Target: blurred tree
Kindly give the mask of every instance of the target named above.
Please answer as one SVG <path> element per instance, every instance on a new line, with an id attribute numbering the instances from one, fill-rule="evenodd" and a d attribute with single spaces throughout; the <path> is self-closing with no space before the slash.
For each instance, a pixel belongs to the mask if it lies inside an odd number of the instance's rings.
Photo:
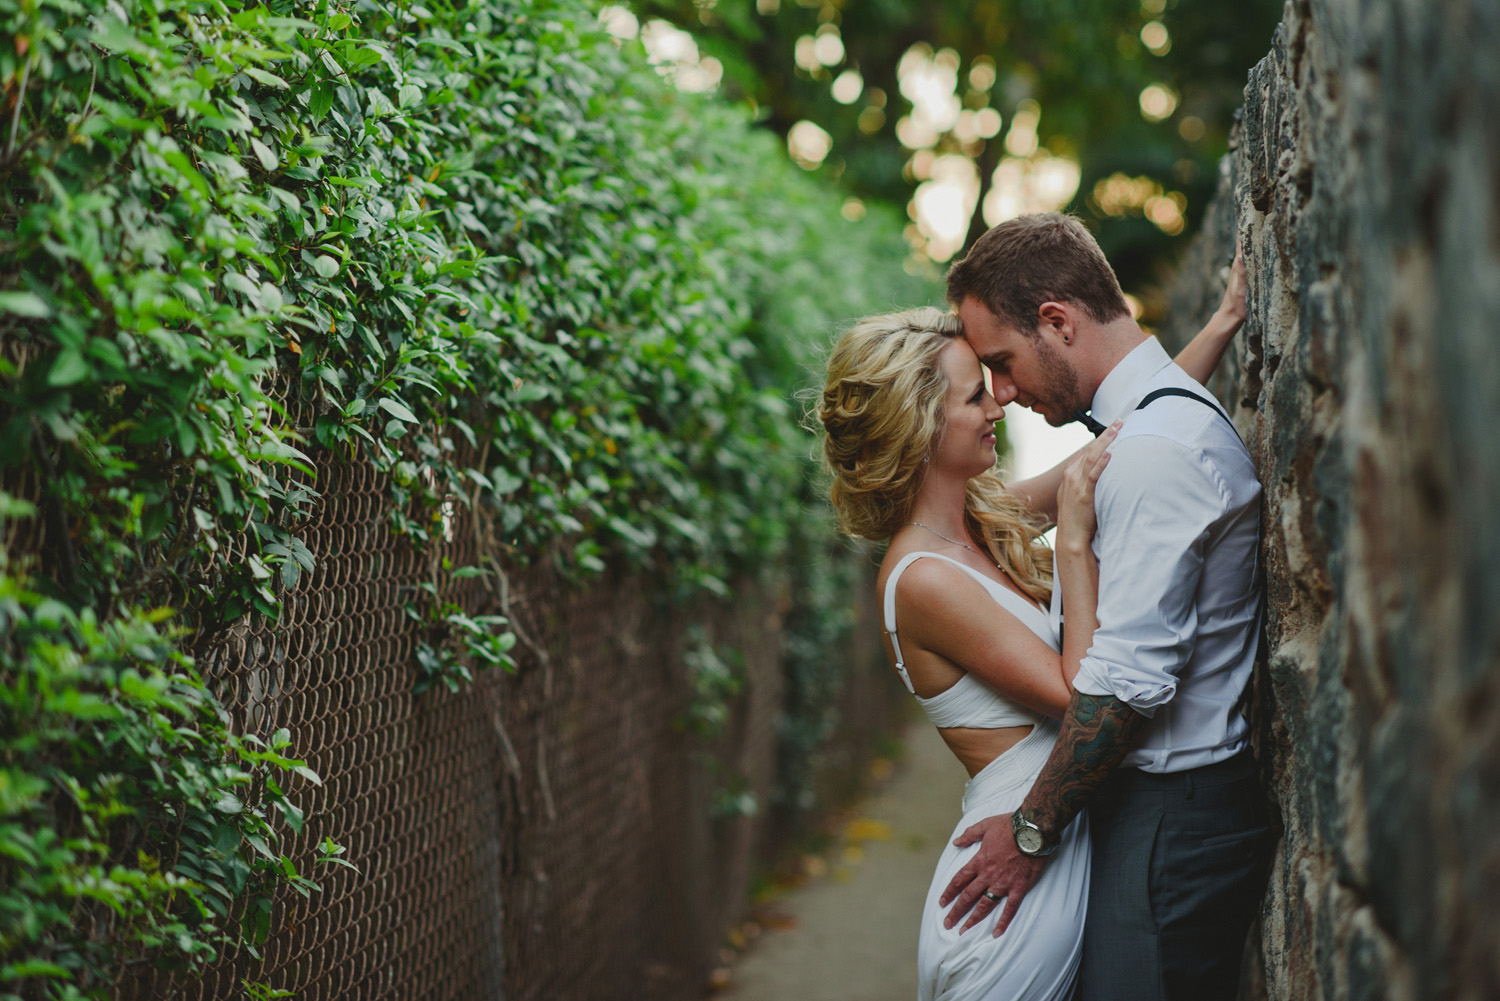
<path id="1" fill-rule="evenodd" d="M 1141 0 L 928 0 L 636 0 L 633 8 L 643 22 L 662 19 L 692 34 L 703 57 L 717 62 L 726 96 L 754 104 L 766 126 L 786 137 L 794 160 L 839 181 L 854 198 L 904 203 L 915 220 L 907 233 L 915 251 L 944 262 L 994 223 L 1023 211 L 1062 207 L 1089 218 L 1128 291 L 1150 285 L 1196 224 L 1215 183 L 1215 163 L 1224 152 L 1248 69 L 1266 52 L 1281 11 L 1281 0 Z"/>

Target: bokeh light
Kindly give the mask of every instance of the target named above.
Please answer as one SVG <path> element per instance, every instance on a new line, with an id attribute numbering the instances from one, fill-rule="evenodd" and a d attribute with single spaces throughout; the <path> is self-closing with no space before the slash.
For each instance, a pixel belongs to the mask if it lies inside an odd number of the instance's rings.
<path id="1" fill-rule="evenodd" d="M 818 10 L 818 24 L 793 42 L 796 69 L 828 86 L 827 94 L 840 105 L 852 106 L 858 133 L 871 137 L 892 125 L 897 143 L 907 152 L 901 175 L 916 188 L 906 207 L 913 222 L 907 233 L 912 252 L 930 263 L 945 261 L 962 248 L 977 213 L 990 226 L 1022 214 L 1064 209 L 1077 197 L 1082 173 L 1076 151 L 1066 136 L 1042 133 L 1039 101 L 1026 95 L 1032 86 L 1024 72 L 1003 76 L 994 56 L 978 55 L 967 64 L 955 49 L 919 41 L 904 49 L 896 64 L 896 82 L 903 104 L 893 108 L 882 89 L 871 87 L 846 48 L 839 26 L 846 14 L 834 0 L 797 0 L 798 5 Z M 1117 174 L 1095 183 L 1088 204 L 1101 216 L 1145 218 L 1163 232 L 1173 236 L 1186 230 L 1186 198 L 1154 181 Z M 828 163 L 835 174 L 844 169 L 844 159 L 833 155 L 834 138 L 810 116 L 795 124 L 786 136 L 789 153 L 800 166 L 811 171 Z M 1134 54 L 1144 48 L 1157 55 L 1169 53 L 1174 40 L 1162 17 L 1167 0 L 1142 0 L 1139 39 L 1129 31 L 1123 36 Z M 1180 96 L 1164 83 L 1150 83 L 1137 95 L 1141 115 L 1153 123 L 1168 120 L 1179 110 Z M 1190 116 L 1178 123 L 1179 134 L 1190 143 L 1207 134 L 1202 118 Z M 1000 158 L 989 178 L 980 179 L 978 163 L 988 143 L 998 143 Z M 853 221 L 865 216 L 865 202 L 852 197 L 843 204 L 844 216 Z M 764 15 L 781 9 L 781 0 L 757 0 L 756 9 Z M 1191 184 L 1191 178 L 1177 177 L 1177 184 Z"/>
<path id="2" fill-rule="evenodd" d="M 680 90 L 695 92 L 711 91 L 720 84 L 723 74 L 722 62 L 713 57 L 701 57 L 696 40 L 688 33 L 663 20 L 653 19 L 640 28 L 640 39 L 647 53 L 648 61 L 664 76 L 670 78 Z M 623 15 L 611 13 L 605 23 L 607 29 L 613 33 L 627 30 L 632 16 L 626 10 Z M 601 18 L 607 16 L 601 11 Z"/>
<path id="3" fill-rule="evenodd" d="M 1144 25 L 1140 33 L 1141 42 L 1155 55 L 1162 56 L 1168 53 L 1171 48 L 1171 40 L 1169 32 L 1165 25 L 1159 21 L 1152 21 Z"/>
<path id="4" fill-rule="evenodd" d="M 969 72 L 969 85 L 977 91 L 989 91 L 996 81 L 997 77 L 996 65 L 991 57 L 981 55 L 974 60 Z"/>
<path id="5" fill-rule="evenodd" d="M 927 43 L 917 43 L 908 49 L 898 64 L 897 75 L 900 92 L 912 105 L 912 112 L 897 122 L 897 139 L 909 149 L 919 149 L 935 145 L 942 134 L 955 127 L 962 108 L 957 92 L 959 58 L 953 50 L 945 49 L 935 54 Z"/>
<path id="6" fill-rule="evenodd" d="M 992 138 L 1000 132 L 1003 122 L 1001 114 L 993 108 L 982 108 L 975 113 L 976 131 L 981 138 L 988 139 Z"/>
<path id="7" fill-rule="evenodd" d="M 1040 119 L 1040 108 L 1036 101 L 1028 99 L 1020 101 L 1013 116 L 1010 129 L 1006 136 L 1005 145 L 1007 152 L 1016 157 L 1027 157 L 1036 152 L 1039 145 L 1037 130 Z"/>
<path id="8" fill-rule="evenodd" d="M 851 68 L 844 71 L 836 78 L 831 86 L 831 93 L 835 100 L 844 105 L 852 104 L 859 99 L 864 88 L 863 78 L 859 72 Z"/>
<path id="9" fill-rule="evenodd" d="M 1076 194 L 1082 176 L 1078 162 L 1068 157 L 1053 156 L 1043 149 L 1030 157 L 1004 157 L 993 174 L 991 186 L 981 207 L 985 224 L 992 226 L 1023 214 L 1058 210 L 1066 206 Z"/>
<path id="10" fill-rule="evenodd" d="M 979 187 L 978 171 L 972 158 L 961 154 L 944 154 L 935 158 L 931 165 L 930 178 L 919 185 L 912 200 L 918 229 L 926 241 L 926 254 L 935 261 L 946 261 L 963 246 L 978 197 Z"/>
<path id="11" fill-rule="evenodd" d="M 814 54 L 818 62 L 823 66 L 832 67 L 842 62 L 845 54 L 845 48 L 836 26 L 828 23 L 820 27 L 814 43 Z"/>
<path id="12" fill-rule="evenodd" d="M 797 66 L 803 70 L 810 73 L 817 71 L 822 65 L 817 56 L 817 42 L 815 37 L 811 35 L 803 35 L 798 38 L 794 44 L 794 60 Z"/>
<path id="13" fill-rule="evenodd" d="M 1151 84 L 1142 90 L 1139 96 L 1139 104 L 1142 115 L 1148 120 L 1154 122 L 1162 121 L 1174 112 L 1178 104 L 1178 96 L 1163 84 Z"/>
<path id="14" fill-rule="evenodd" d="M 598 16 L 606 31 L 615 38 L 621 40 L 635 39 L 639 33 L 639 22 L 635 15 L 625 7 L 614 5 L 607 5 L 600 9 Z"/>
<path id="15" fill-rule="evenodd" d="M 1144 215 L 1166 234 L 1174 236 L 1182 232 L 1186 222 L 1183 212 L 1186 206 L 1186 198 L 1180 192 L 1170 192 L 1165 195 L 1155 196 L 1147 200 L 1143 207 Z"/>
<path id="16" fill-rule="evenodd" d="M 927 180 L 932 176 L 933 168 L 937 155 L 933 150 L 925 149 L 916 152 L 912 157 L 909 164 L 912 176 L 917 180 Z"/>
<path id="17" fill-rule="evenodd" d="M 825 161 L 832 148 L 832 138 L 829 133 L 815 123 L 804 119 L 793 125 L 787 136 L 788 149 L 791 156 L 798 165 L 808 170 L 816 169 Z"/>
<path id="18" fill-rule="evenodd" d="M 1090 203 L 1095 212 L 1111 217 L 1144 216 L 1166 234 L 1175 236 L 1183 231 L 1186 225 L 1187 198 L 1183 193 L 1176 191 L 1164 191 L 1159 183 L 1146 176 L 1131 177 L 1119 172 L 1097 181 L 1090 196 Z"/>

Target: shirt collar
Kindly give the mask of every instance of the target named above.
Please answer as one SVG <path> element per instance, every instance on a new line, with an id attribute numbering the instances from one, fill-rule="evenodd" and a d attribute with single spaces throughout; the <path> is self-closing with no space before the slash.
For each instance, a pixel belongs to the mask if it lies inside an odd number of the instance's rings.
<path id="1" fill-rule="evenodd" d="M 1173 362 L 1155 336 L 1150 336 L 1118 362 L 1101 383 L 1093 397 L 1091 413 L 1094 419 L 1105 426 L 1125 416 L 1145 393 L 1149 379 Z"/>

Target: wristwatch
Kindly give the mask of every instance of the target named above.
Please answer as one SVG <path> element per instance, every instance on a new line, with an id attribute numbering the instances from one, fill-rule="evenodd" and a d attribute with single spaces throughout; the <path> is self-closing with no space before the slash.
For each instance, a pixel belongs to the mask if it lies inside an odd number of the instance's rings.
<path id="1" fill-rule="evenodd" d="M 1018 808 L 1012 815 L 1012 827 L 1016 845 L 1020 852 L 1030 857 L 1045 857 L 1056 851 L 1058 844 L 1048 844 L 1044 833 L 1039 826 L 1023 817 Z"/>

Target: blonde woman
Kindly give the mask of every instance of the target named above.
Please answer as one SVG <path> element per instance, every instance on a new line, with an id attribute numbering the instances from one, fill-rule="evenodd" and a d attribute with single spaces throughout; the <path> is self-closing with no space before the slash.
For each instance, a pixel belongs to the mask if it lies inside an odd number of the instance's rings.
<path id="1" fill-rule="evenodd" d="M 889 544 L 878 575 L 887 657 L 969 774 L 955 838 L 978 819 L 1009 813 L 1020 803 L 1052 748 L 1080 661 L 1091 643 L 1099 573 L 1089 545 L 1094 531 L 1093 487 L 1106 463 L 1116 427 L 1046 474 L 1005 487 L 995 469 L 994 423 L 1004 418 L 1001 404 L 989 392 L 983 370 L 954 315 L 928 308 L 866 318 L 844 333 L 831 355 L 820 407 L 825 457 L 833 477 L 831 498 L 846 533 Z M 947 845 L 937 865 L 918 935 L 919 999 L 950 1001 L 993 999 L 1067 1000 L 1074 990 L 1089 877 L 1089 840 L 1082 815 L 1063 834 L 1061 846 L 1000 939 L 992 936 L 999 910 L 947 929 L 938 896 L 977 848 Z M 1221 310 L 1176 360 L 1195 378 L 1206 380 L 1243 318 L 1243 271 L 1237 264 Z M 1069 627 L 1064 631 L 1050 611 L 1054 579 L 1059 582 Z M 1056 549 L 1049 549 L 1037 536 L 1056 523 Z"/>

